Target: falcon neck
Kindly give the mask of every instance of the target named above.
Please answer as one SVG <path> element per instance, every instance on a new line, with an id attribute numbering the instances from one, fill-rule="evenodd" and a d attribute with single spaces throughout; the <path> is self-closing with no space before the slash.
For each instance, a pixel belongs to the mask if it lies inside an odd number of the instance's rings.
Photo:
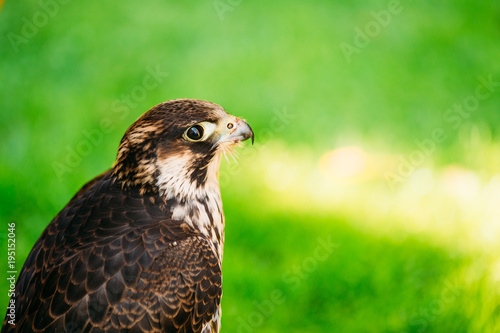
<path id="1" fill-rule="evenodd" d="M 171 215 L 172 221 L 177 221 L 181 224 L 185 224 L 191 229 L 198 233 L 203 237 L 210 240 L 214 246 L 214 250 L 218 255 L 220 260 L 222 260 L 222 252 L 224 241 L 224 218 L 222 206 L 222 201 L 220 195 L 220 191 L 208 191 L 202 196 L 189 199 L 185 198 L 171 197 L 168 199 L 164 196 L 167 208 Z"/>
<path id="2" fill-rule="evenodd" d="M 191 228 L 204 237 L 211 240 L 220 259 L 222 259 L 222 247 L 224 240 L 224 221 L 218 176 L 220 161 L 219 153 L 211 159 L 209 163 L 201 167 L 193 167 L 192 156 L 183 154 L 162 158 L 158 163 L 158 172 L 156 184 L 160 194 L 163 198 L 171 215 L 172 220 L 187 224 Z M 205 177 L 198 177 L 201 173 Z"/>

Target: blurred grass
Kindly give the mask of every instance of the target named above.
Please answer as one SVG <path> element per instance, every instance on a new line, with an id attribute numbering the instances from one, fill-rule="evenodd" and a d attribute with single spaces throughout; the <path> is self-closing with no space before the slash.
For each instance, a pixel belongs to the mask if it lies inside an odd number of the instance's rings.
<path id="1" fill-rule="evenodd" d="M 223 332 L 327 332 L 498 332 L 500 264 L 498 256 L 498 214 L 488 226 L 493 242 L 486 242 L 480 228 L 486 207 L 480 193 L 490 199 L 498 193 L 484 190 L 498 171 L 500 93 L 496 91 L 455 129 L 442 118 L 445 111 L 474 93 L 480 76 L 499 79 L 500 4 L 491 1 L 401 2 L 403 10 L 348 63 L 338 45 L 353 42 L 355 26 L 362 28 L 373 19 L 371 12 L 387 9 L 386 1 L 319 1 L 295 3 L 284 2 L 242 1 L 220 18 L 211 0 L 179 3 L 161 1 L 106 3 L 69 1 L 16 52 L 9 40 L 9 32 L 21 35 L 25 24 L 41 11 L 40 2 L 6 1 L 0 14 L 1 132 L 5 141 L 0 147 L 0 220 L 17 222 L 17 260 L 20 267 L 43 228 L 80 187 L 112 164 L 121 135 L 140 114 L 163 100 L 185 97 L 205 99 L 221 104 L 231 113 L 245 117 L 256 131 L 256 147 L 241 150 L 240 165 L 223 165 L 223 194 L 227 221 L 224 265 Z M 397 156 L 414 152 L 415 142 L 429 138 L 436 127 L 443 127 L 448 137 L 420 167 L 432 170 L 434 188 L 423 196 L 411 192 L 412 178 L 395 191 L 388 191 L 383 174 L 397 169 Z M 374 174 L 351 182 L 330 181 L 319 161 L 325 152 L 342 146 L 361 146 Z M 472 173 L 479 185 L 469 201 L 442 192 L 452 164 Z M 294 287 L 286 277 L 296 268 L 313 259 L 318 237 L 329 238 L 339 246 Z M 87 140 L 85 131 L 101 131 L 103 140 L 59 178 L 52 163 L 65 163 L 69 151 Z M 169 74 L 155 87 L 126 105 L 125 98 L 142 86 L 149 67 Z M 262 306 L 277 290 L 285 300 L 262 316 Z M 278 111 L 292 115 L 285 124 L 272 122 Z M 0 281 L 1 299 L 6 306 L 7 281 Z M 104 134 L 101 120 L 108 119 L 114 128 Z M 448 283 L 458 287 L 455 299 L 447 293 Z M 6 229 L 0 232 L 2 248 L 6 248 Z M 0 267 L 6 267 L 6 257 L 1 255 Z"/>

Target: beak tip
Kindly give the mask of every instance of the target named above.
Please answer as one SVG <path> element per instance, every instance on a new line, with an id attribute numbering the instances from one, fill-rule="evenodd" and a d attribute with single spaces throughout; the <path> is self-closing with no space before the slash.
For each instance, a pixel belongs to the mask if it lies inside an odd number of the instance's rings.
<path id="1" fill-rule="evenodd" d="M 245 122 L 246 125 L 249 132 L 249 137 L 251 138 L 252 146 L 254 143 L 254 134 L 253 130 L 249 124 Z"/>

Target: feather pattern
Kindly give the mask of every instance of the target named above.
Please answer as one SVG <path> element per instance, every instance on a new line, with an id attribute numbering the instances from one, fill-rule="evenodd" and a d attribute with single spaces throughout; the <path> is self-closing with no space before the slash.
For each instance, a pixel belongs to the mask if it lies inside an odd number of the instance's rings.
<path id="1" fill-rule="evenodd" d="M 222 285 L 222 258 L 224 239 L 224 218 L 218 180 L 218 171 L 222 154 L 229 153 L 240 142 L 253 137 L 252 129 L 243 120 L 227 114 L 219 105 L 204 101 L 183 99 L 161 103 L 142 115 L 126 132 L 120 144 L 116 161 L 112 168 L 85 185 L 47 227 L 33 247 L 19 275 L 14 296 L 16 319 L 15 325 L 11 325 L 7 315 L 1 332 L 182 332 L 205 333 L 218 332 L 220 328 Z M 201 122 L 210 122 L 211 133 L 199 142 L 187 140 L 184 134 L 191 127 Z"/>
<path id="2" fill-rule="evenodd" d="M 131 332 L 200 332 L 204 326 L 211 321 L 220 305 L 222 287 L 220 262 L 214 255 L 211 245 L 187 224 L 173 222 L 169 208 L 159 195 L 141 195 L 139 189 L 122 191 L 119 183 L 108 172 L 87 186 L 87 191 L 76 195 L 47 228 L 35 245 L 25 264 L 17 285 L 16 300 L 16 312 L 17 322 L 15 326 L 4 325 L 3 332 L 40 332 L 73 331 L 77 328 L 110 331 L 127 330 Z"/>

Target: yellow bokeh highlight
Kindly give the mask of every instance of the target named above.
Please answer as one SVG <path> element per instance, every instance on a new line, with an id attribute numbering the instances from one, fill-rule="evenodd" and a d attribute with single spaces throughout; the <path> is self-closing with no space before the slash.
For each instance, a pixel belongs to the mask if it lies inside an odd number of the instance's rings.
<path id="1" fill-rule="evenodd" d="M 390 151 L 372 152 L 360 145 L 339 147 L 320 153 L 305 153 L 303 149 L 297 149 L 280 142 L 272 142 L 252 157 L 254 165 L 252 179 L 258 179 L 254 184 L 265 184 L 269 195 L 277 209 L 292 211 L 319 211 L 338 216 L 345 216 L 348 221 L 362 230 L 398 239 L 413 235 L 423 236 L 432 242 L 457 251 L 489 251 L 500 248 L 500 176 L 493 174 L 480 174 L 464 166 L 454 165 L 436 166 L 430 162 L 418 168 L 394 188 L 383 175 L 388 171 L 397 168 L 398 155 Z"/>

